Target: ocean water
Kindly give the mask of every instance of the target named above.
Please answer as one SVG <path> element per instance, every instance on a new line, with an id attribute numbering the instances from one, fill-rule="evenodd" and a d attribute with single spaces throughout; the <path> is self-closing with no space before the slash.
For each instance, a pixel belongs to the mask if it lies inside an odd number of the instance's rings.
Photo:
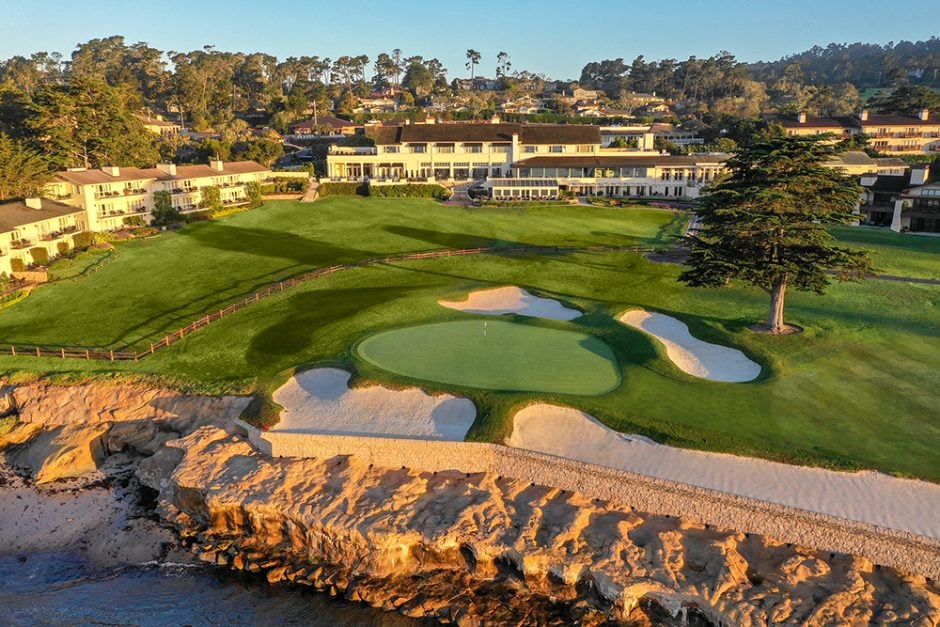
<path id="1" fill-rule="evenodd" d="M 0 625 L 150 625 L 157 626 L 188 625 L 284 625 L 343 626 L 374 625 L 392 627 L 431 624 L 357 604 L 339 600 L 305 588 L 271 585 L 257 577 L 215 569 L 209 566 L 151 565 L 96 571 L 78 556 L 59 553 L 41 553 L 22 556 L 0 556 Z"/>

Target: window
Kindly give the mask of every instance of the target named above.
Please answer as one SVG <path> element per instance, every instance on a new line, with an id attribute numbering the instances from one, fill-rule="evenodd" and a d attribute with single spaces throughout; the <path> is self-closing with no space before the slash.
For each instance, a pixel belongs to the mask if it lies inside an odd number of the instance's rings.
<path id="1" fill-rule="evenodd" d="M 427 151 L 427 145 L 425 144 L 414 144 L 411 146 L 413 154 L 414 153 L 426 153 Z"/>
<path id="2" fill-rule="evenodd" d="M 385 153 L 399 153 L 401 147 L 397 146 L 385 146 L 383 149 Z"/>
<path id="3" fill-rule="evenodd" d="M 579 145 L 577 149 L 577 152 L 582 153 L 591 153 L 594 151 L 594 147 L 590 145 Z"/>
<path id="4" fill-rule="evenodd" d="M 471 153 L 482 153 L 482 143 L 465 143 L 464 146 L 465 151 Z"/>
<path id="5" fill-rule="evenodd" d="M 564 147 L 560 145 L 553 145 L 551 146 L 550 147 L 549 152 L 554 153 L 562 153 Z"/>
<path id="6" fill-rule="evenodd" d="M 524 152 L 527 153 L 536 153 L 537 151 L 537 147 L 528 145 L 524 147 Z"/>
<path id="7" fill-rule="evenodd" d="M 436 145 L 436 152 L 441 153 L 449 154 L 454 152 L 454 143 L 440 143 Z"/>

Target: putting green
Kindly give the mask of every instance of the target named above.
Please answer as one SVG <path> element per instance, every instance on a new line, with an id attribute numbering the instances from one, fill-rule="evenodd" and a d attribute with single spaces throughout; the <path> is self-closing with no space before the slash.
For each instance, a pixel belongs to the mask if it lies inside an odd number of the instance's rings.
<path id="1" fill-rule="evenodd" d="M 602 341 L 584 334 L 494 320 L 483 321 L 467 320 L 422 325 L 383 332 L 367 338 L 357 346 L 358 354 L 369 363 L 388 371 L 416 379 L 476 388 L 511 391 L 526 391 L 598 396 L 611 391 L 620 386 L 621 378 L 617 362 L 610 348 Z"/>

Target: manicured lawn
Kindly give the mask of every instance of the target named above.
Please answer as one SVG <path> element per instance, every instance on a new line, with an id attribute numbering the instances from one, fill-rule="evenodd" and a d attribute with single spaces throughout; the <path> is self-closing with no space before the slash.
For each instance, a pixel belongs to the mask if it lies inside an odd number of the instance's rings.
<path id="1" fill-rule="evenodd" d="M 678 266 L 650 263 L 634 253 L 464 257 L 391 264 L 348 271 L 302 285 L 245 309 L 140 362 L 116 363 L 0 357 L 0 371 L 15 378 L 41 373 L 54 379 L 146 377 L 198 391 L 257 390 L 269 394 L 296 369 L 326 362 L 354 369 L 359 377 L 409 385 L 413 380 L 379 368 L 356 355 L 356 344 L 384 330 L 478 318 L 437 305 L 439 298 L 459 299 L 475 289 L 513 284 L 581 309 L 586 315 L 569 322 L 528 319 L 525 327 L 581 333 L 609 346 L 620 368 L 621 386 L 600 396 L 484 390 L 454 383 L 427 383 L 427 388 L 463 394 L 473 399 L 480 411 L 469 436 L 481 440 L 498 440 L 510 432 L 512 412 L 535 399 L 581 407 L 617 429 L 644 434 L 670 444 L 845 468 L 866 467 L 940 481 L 940 287 L 880 281 L 832 286 L 826 297 L 793 292 L 788 299 L 787 320 L 807 328 L 802 336 L 770 337 L 749 332 L 746 325 L 765 316 L 767 296 L 738 284 L 719 289 L 692 289 L 677 284 Z M 235 298 L 265 275 L 297 271 L 310 259 L 353 258 L 386 249 L 429 248 L 468 238 L 545 244 L 664 241 L 679 228 L 682 219 L 666 212 L 564 208 L 560 214 L 496 209 L 456 210 L 419 201 L 340 199 L 309 205 L 278 204 L 155 239 L 119 247 L 120 255 L 94 274 L 45 288 L 0 314 L 0 335 L 29 339 L 41 334 L 54 341 L 81 341 L 86 334 L 106 340 L 189 316 L 208 296 L 207 286 L 224 286 Z M 764 367 L 760 379 L 742 384 L 708 382 L 682 373 L 669 360 L 654 339 L 616 322 L 613 316 L 632 306 L 656 310 L 682 319 L 699 338 L 740 348 Z M 186 299 L 159 290 L 185 285 Z"/>
<path id="2" fill-rule="evenodd" d="M 422 325 L 390 330 L 369 337 L 357 346 L 357 355 L 379 368 L 419 381 L 430 381 L 480 389 L 554 393 L 593 396 L 610 392 L 620 384 L 620 369 L 610 348 L 600 340 L 585 334 L 499 320 L 483 320 L 468 314 L 472 319 Z"/>
<path id="3" fill-rule="evenodd" d="M 833 229 L 833 233 L 841 244 L 856 248 L 868 249 L 879 273 L 922 278 L 940 279 L 940 237 L 896 233 L 887 229 L 868 227 L 838 227 Z"/>
<path id="4" fill-rule="evenodd" d="M 311 205 L 287 201 L 270 202 L 260 209 L 218 220 L 194 224 L 161 237 L 119 244 L 119 258 L 80 280 L 40 289 L 22 303 L 0 313 L 0 344 L 87 345 L 121 349 L 125 347 L 143 348 L 208 311 L 217 310 L 264 285 L 320 266 L 357 261 L 392 253 L 448 248 L 509 245 L 668 244 L 680 233 L 687 215 L 654 209 L 603 209 L 572 206 L 527 209 L 471 208 L 447 207 L 430 200 L 373 199 L 333 197 Z"/>

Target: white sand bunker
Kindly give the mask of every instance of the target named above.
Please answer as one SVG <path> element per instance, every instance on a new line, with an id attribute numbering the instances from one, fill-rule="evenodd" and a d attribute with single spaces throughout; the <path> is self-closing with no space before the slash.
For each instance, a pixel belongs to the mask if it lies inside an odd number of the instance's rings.
<path id="1" fill-rule="evenodd" d="M 326 433 L 462 441 L 477 415 L 475 405 L 468 399 L 445 395 L 432 396 L 417 388 L 393 390 L 378 386 L 350 389 L 347 384 L 352 374 L 344 370 L 333 368 L 318 368 L 299 373 L 274 392 L 273 400 L 284 408 L 279 422 L 271 430 L 282 432 L 307 433 Z"/>
<path id="2" fill-rule="evenodd" d="M 536 317 L 560 320 L 571 320 L 582 315 L 580 311 L 566 307 L 556 300 L 538 297 L 531 294 L 525 290 L 515 286 L 502 287 L 471 292 L 466 301 L 452 301 L 438 300 L 439 305 L 457 310 L 487 315 L 499 315 L 513 313 L 531 317 Z"/>
<path id="3" fill-rule="evenodd" d="M 678 368 L 691 375 L 713 381 L 730 382 L 744 382 L 753 380 L 759 376 L 761 369 L 760 365 L 751 360 L 740 350 L 703 341 L 692 336 L 688 328 L 683 322 L 664 314 L 637 309 L 625 312 L 618 318 L 621 322 L 644 331 L 656 338 L 665 345 L 668 356 Z"/>
<path id="4" fill-rule="evenodd" d="M 849 473 L 797 466 L 732 455 L 689 450 L 657 444 L 646 438 L 621 434 L 605 426 L 589 415 L 576 409 L 546 404 L 537 404 L 519 411 L 514 418 L 514 426 L 508 445 L 758 499 L 932 537 L 940 539 L 940 485 L 927 482 L 896 478 L 872 471 Z"/>

